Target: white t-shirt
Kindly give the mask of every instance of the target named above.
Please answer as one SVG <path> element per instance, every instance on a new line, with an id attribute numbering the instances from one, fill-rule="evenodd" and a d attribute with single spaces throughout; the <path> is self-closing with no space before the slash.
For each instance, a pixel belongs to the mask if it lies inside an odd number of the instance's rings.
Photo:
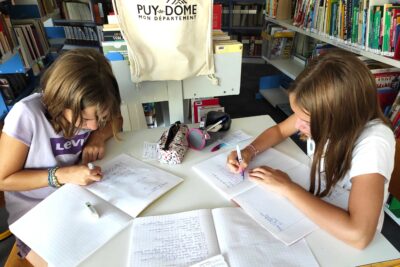
<path id="1" fill-rule="evenodd" d="M 384 200 L 383 198 L 382 209 L 377 228 L 380 232 L 383 224 L 384 214 L 383 206 L 388 198 L 388 188 L 394 166 L 395 144 L 395 138 L 391 129 L 379 120 L 373 120 L 368 123 L 356 142 L 352 154 L 351 168 L 346 174 L 344 178 L 336 185 L 346 190 L 350 194 L 352 183 L 352 178 L 360 175 L 374 173 L 378 173 L 385 177 Z M 325 169 L 322 165 L 321 170 Z M 344 208 L 348 209 L 348 205 Z"/>
<path id="2" fill-rule="evenodd" d="M 5 118 L 3 132 L 12 137 L 17 139 L 29 147 L 29 151 L 27 157 L 24 167 L 26 169 L 38 169 L 49 168 L 57 166 L 65 166 L 72 165 L 78 162 L 84 145 L 90 134 L 87 130 L 81 131 L 71 139 L 65 139 L 61 133 L 56 133 L 45 115 L 45 108 L 41 100 L 42 94 L 35 93 L 17 102 Z M 9 212 L 9 224 L 15 221 L 56 189 L 50 187 L 46 187 L 29 191 L 5 192 L 6 204 L 7 211 Z"/>

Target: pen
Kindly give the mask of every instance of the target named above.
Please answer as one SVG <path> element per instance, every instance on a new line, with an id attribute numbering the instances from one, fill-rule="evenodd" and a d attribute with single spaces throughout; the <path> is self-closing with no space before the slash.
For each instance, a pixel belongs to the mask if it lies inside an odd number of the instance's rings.
<path id="1" fill-rule="evenodd" d="M 241 164 L 243 160 L 241 155 L 241 151 L 239 145 L 236 145 L 237 155 L 239 164 Z M 241 174 L 244 181 L 245 176 L 244 178 L 244 170 L 240 168 L 242 167 L 240 165 L 239 167 L 241 170 Z"/>
<path id="2" fill-rule="evenodd" d="M 86 202 L 85 204 L 86 206 L 90 211 L 93 217 L 98 218 L 100 217 L 98 212 L 97 211 L 90 202 Z"/>
<path id="3" fill-rule="evenodd" d="M 224 118 L 220 120 L 216 123 L 206 129 L 208 131 L 209 131 L 222 123 L 225 119 L 226 118 Z"/>
<path id="4" fill-rule="evenodd" d="M 93 170 L 95 167 L 96 166 L 92 163 L 90 161 L 87 165 L 90 170 Z"/>

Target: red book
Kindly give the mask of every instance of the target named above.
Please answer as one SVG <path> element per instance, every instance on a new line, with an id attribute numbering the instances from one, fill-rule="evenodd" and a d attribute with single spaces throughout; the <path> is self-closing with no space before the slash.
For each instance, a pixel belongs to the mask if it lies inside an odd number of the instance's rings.
<path id="1" fill-rule="evenodd" d="M 213 7 L 213 29 L 221 29 L 222 25 L 222 4 L 214 4 Z"/>
<path id="2" fill-rule="evenodd" d="M 217 98 L 208 98 L 210 99 L 194 100 L 193 99 L 192 108 L 192 123 L 198 123 L 198 113 L 199 107 L 210 106 L 218 106 L 219 104 L 219 99 Z"/>

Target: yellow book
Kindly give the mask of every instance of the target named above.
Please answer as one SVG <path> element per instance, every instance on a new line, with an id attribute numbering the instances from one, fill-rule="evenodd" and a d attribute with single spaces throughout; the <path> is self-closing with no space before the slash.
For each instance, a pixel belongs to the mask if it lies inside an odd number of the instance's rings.
<path id="1" fill-rule="evenodd" d="M 231 53 L 238 52 L 242 52 L 243 50 L 243 44 L 235 40 L 225 40 L 227 41 L 222 41 L 214 42 L 214 53 L 216 54 Z"/>

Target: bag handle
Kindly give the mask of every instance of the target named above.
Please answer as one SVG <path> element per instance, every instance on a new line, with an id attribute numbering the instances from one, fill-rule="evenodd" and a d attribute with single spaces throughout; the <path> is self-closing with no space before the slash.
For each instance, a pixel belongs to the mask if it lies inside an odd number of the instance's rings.
<path id="1" fill-rule="evenodd" d="M 179 120 L 172 125 L 170 127 L 168 131 L 167 137 L 163 150 L 168 150 L 168 148 L 170 144 L 171 143 L 178 132 L 179 131 L 181 122 Z"/>

